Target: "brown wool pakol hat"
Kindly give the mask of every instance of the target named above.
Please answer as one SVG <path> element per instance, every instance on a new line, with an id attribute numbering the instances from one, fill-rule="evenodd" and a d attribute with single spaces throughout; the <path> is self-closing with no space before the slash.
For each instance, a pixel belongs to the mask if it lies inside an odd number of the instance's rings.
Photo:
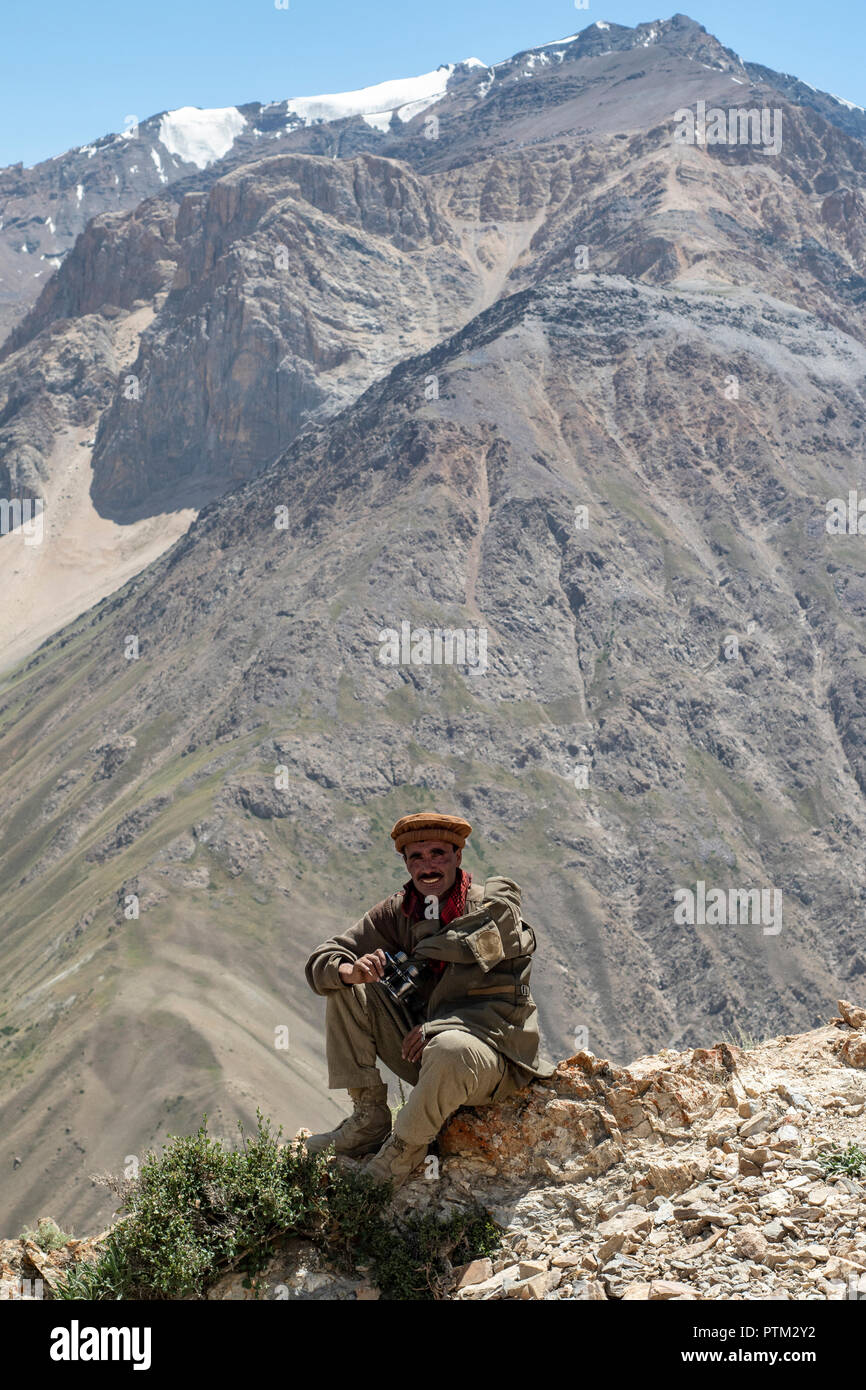
<path id="1" fill-rule="evenodd" d="M 395 843 L 396 850 L 402 853 L 406 846 L 428 840 L 437 840 L 452 844 L 462 849 L 472 830 L 471 825 L 463 818 L 430 812 L 407 815 L 398 820 L 391 831 L 391 836 Z"/>

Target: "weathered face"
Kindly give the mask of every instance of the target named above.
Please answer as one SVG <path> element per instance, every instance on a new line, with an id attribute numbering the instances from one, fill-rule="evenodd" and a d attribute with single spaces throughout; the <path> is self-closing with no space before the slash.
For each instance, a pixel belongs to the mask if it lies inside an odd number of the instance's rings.
<path id="1" fill-rule="evenodd" d="M 462 856 L 462 851 L 446 841 L 430 840 L 407 846 L 404 857 L 415 887 L 422 896 L 435 895 L 439 897 L 447 893 L 454 884 Z"/>

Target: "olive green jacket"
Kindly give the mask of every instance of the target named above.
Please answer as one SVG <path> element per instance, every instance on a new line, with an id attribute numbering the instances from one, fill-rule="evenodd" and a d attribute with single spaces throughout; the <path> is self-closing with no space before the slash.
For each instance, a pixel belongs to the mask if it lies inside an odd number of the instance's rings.
<path id="1" fill-rule="evenodd" d="M 417 960 L 445 961 L 446 968 L 430 989 L 423 1028 L 425 1038 L 450 1029 L 472 1033 L 496 1048 L 511 1064 L 494 1098 L 499 1099 L 537 1078 L 550 1078 L 556 1068 L 540 1060 L 537 1010 L 529 989 L 531 957 L 536 948 L 535 930 L 521 918 L 521 890 L 513 880 L 497 876 L 469 887 L 465 914 L 444 927 L 434 919 L 412 923 L 402 910 L 403 890 L 376 905 L 344 933 L 321 944 L 308 959 L 305 970 L 309 986 L 319 995 L 345 986 L 338 973 L 338 966 L 380 948 L 392 954 L 400 949 Z"/>

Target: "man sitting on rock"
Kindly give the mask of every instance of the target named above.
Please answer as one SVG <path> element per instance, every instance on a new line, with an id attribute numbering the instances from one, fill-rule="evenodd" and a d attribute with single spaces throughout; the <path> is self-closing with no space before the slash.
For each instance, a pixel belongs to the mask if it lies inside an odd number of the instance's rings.
<path id="1" fill-rule="evenodd" d="M 313 991 L 326 997 L 326 1048 L 330 1089 L 347 1088 L 355 1111 L 332 1132 L 310 1136 L 305 1140 L 307 1152 L 319 1152 L 334 1143 L 336 1154 L 356 1159 L 373 1153 L 365 1171 L 398 1189 L 425 1158 L 429 1144 L 458 1107 L 500 1101 L 535 1079 L 551 1077 L 555 1068 L 539 1061 L 537 1011 L 529 989 L 531 957 L 537 946 L 533 929 L 520 919 L 521 889 L 509 878 L 491 877 L 480 887 L 461 867 L 462 850 L 472 826 L 458 817 L 423 812 L 401 818 L 390 834 L 408 869 L 411 879 L 395 894 L 376 905 L 343 934 L 322 943 L 306 963 L 306 977 Z M 388 971 L 386 955 L 403 951 L 423 969 L 418 989 L 403 1000 L 394 1000 L 380 980 Z M 376 1066 L 377 1058 L 414 1088 L 392 1127 L 387 1088 Z"/>

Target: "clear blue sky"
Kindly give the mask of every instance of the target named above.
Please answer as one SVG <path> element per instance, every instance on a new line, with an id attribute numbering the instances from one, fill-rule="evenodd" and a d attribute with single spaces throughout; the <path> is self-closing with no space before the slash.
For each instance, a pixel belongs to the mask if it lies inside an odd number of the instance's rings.
<path id="1" fill-rule="evenodd" d="M 590 0 L 589 10 L 576 10 L 572 0 L 291 0 L 288 9 L 277 9 L 273 0 L 48 0 L 4 0 L 0 57 L 0 167 L 20 160 L 29 165 L 104 134 L 123 130 L 128 114 L 140 118 L 181 106 L 221 106 L 354 89 L 395 77 L 414 75 L 472 55 L 492 64 L 517 51 L 578 32 L 598 18 L 630 25 L 683 11 L 745 58 L 801 77 L 814 85 L 866 106 L 866 2 L 858 0 L 690 0 L 659 10 L 651 0 Z"/>

